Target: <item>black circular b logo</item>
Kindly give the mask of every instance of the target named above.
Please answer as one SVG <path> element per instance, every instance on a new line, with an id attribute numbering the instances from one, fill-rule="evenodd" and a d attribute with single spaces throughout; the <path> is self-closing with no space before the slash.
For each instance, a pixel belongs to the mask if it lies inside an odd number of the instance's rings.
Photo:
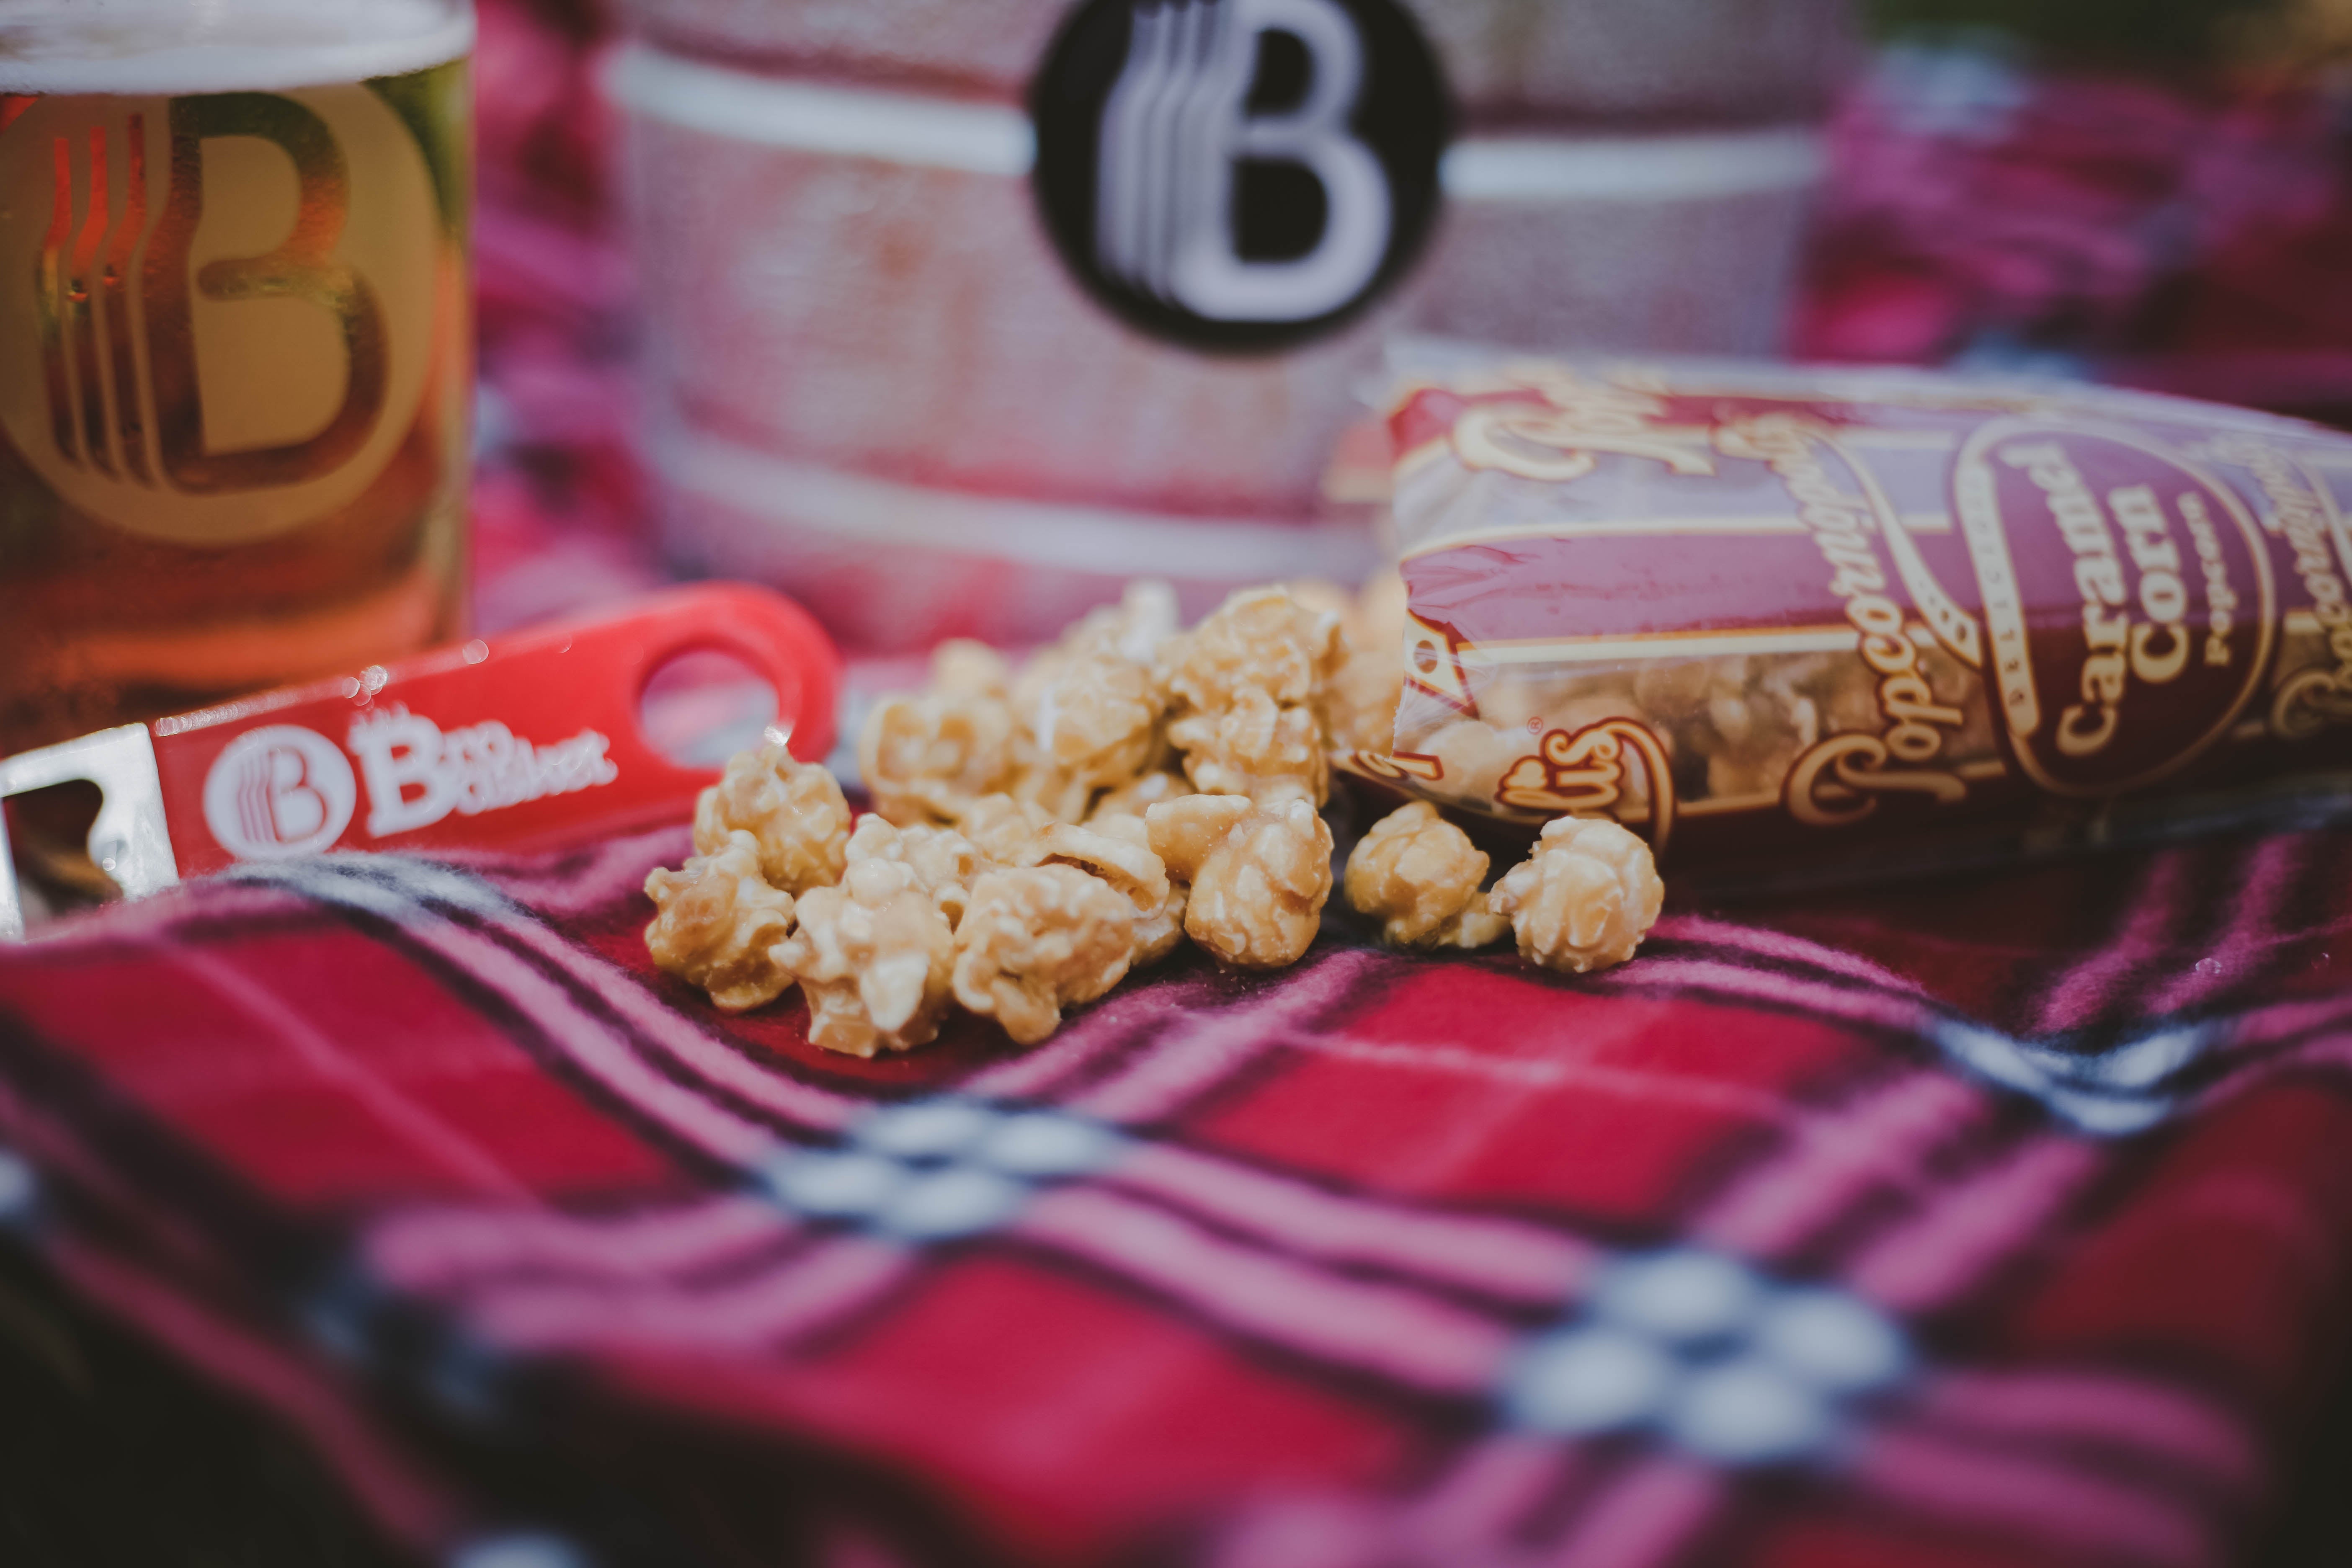
<path id="1" fill-rule="evenodd" d="M 1139 328 L 1191 346 L 1234 351 L 1278 348 L 1334 328 L 1381 293 L 1411 263 L 1433 222 L 1449 109 L 1436 63 L 1415 25 L 1392 0 L 1086 0 L 1064 25 L 1031 89 L 1037 147 L 1034 183 L 1044 220 L 1062 257 L 1090 292 Z"/>

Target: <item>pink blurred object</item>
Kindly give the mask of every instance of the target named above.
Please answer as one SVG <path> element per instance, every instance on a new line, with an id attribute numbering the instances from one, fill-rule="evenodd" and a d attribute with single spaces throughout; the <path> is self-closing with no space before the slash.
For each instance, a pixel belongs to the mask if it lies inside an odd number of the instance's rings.
<path id="1" fill-rule="evenodd" d="M 635 404 L 627 361 L 635 290 L 625 253 L 612 232 L 607 195 L 610 128 L 591 79 L 605 28 L 592 7 L 560 0 L 480 0 L 476 65 L 480 181 L 475 223 L 479 377 L 473 516 L 476 626 L 489 633 L 615 603 L 669 580 L 646 524 L 646 491 L 630 443 Z"/>
<path id="2" fill-rule="evenodd" d="M 905 0 L 890 5 L 628 0 L 636 34 L 608 78 L 622 115 L 645 322 L 645 441 L 667 547 L 681 561 L 786 586 L 853 645 L 898 648 L 960 633 L 1020 643 L 1048 635 L 1134 574 L 1169 576 L 1193 610 L 1240 584 L 1286 575 L 1360 576 L 1373 562 L 1371 535 L 1323 494 L 1324 468 L 1391 331 L 1439 331 L 1538 345 L 1764 353 L 1779 346 L 1803 214 L 1822 161 L 1813 124 L 1838 58 L 1844 0 L 1795 0 L 1775 6 L 1691 0 L 1649 7 L 1515 0 L 1416 7 L 1460 96 L 1464 132 L 1445 166 L 1450 207 L 1420 268 L 1402 288 L 1339 335 L 1278 356 L 1215 358 L 1142 338 L 1083 295 L 1051 249 L 1031 205 L 1029 123 L 1017 100 L 1066 7 L 1060 0 Z"/>
<path id="3" fill-rule="evenodd" d="M 2342 284 L 2352 243 L 2352 149 L 2342 91 L 2315 81 L 2160 81 L 2118 75 L 2038 73 L 1983 49 L 1893 48 L 1832 122 L 1832 177 L 1812 242 L 1807 294 L 1791 345 L 1800 356 L 1862 362 L 2055 363 L 2103 380 L 2342 420 L 2352 412 L 2352 294 Z"/>

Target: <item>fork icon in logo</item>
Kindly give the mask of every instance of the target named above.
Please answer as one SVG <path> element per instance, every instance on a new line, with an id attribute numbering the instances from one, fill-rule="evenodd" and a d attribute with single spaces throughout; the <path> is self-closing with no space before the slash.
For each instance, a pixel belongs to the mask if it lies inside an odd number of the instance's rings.
<path id="1" fill-rule="evenodd" d="M 1349 127 L 1366 78 L 1365 45 L 1349 13 L 1334 0 L 1139 0 L 1133 10 L 1126 62 L 1102 110 L 1096 173 L 1095 256 L 1103 271 L 1144 293 L 1213 321 L 1307 321 L 1349 306 L 1380 273 L 1392 237 L 1391 195 L 1382 161 Z M 1325 214 L 1321 235 L 1306 254 L 1281 260 L 1245 260 L 1234 216 L 1237 166 L 1247 162 L 1290 163 L 1307 171 L 1321 187 Z M 1302 102 L 1282 112 L 1255 116 L 1246 108 L 1258 68 L 1262 36 L 1286 33 L 1305 48 L 1310 74 Z"/>
<path id="2" fill-rule="evenodd" d="M 145 115 L 131 115 L 122 128 L 94 124 L 82 149 L 66 135 L 51 139 L 55 196 L 32 287 L 40 310 L 40 363 L 57 452 L 68 462 L 155 485 L 155 469 L 147 448 L 152 397 L 143 397 L 131 321 L 131 259 L 149 228 Z M 122 213 L 110 212 L 110 184 L 122 183 Z"/>
<path id="3" fill-rule="evenodd" d="M 112 474 L 120 470 L 141 484 L 154 482 L 147 439 L 149 399 L 142 398 L 133 336 L 127 330 L 107 331 L 110 320 L 129 326 L 133 255 L 148 231 L 149 208 L 144 116 L 133 113 L 115 138 L 124 153 L 118 166 L 105 125 L 91 127 L 86 152 L 85 209 L 77 224 L 75 145 L 67 136 L 53 137 L 54 199 L 51 221 L 39 251 L 35 285 L 39 314 L 44 384 L 57 451 L 68 462 Z M 125 187 L 122 215 L 110 220 L 110 176 L 118 173 Z"/>
<path id="4" fill-rule="evenodd" d="M 289 98 L 262 92 L 187 96 L 169 100 L 162 179 L 152 178 L 148 114 L 64 127 L 47 136 L 51 217 L 34 262 L 33 291 L 44 390 L 56 458 L 70 468 L 146 489 L 198 496 L 232 493 L 295 484 L 339 468 L 365 442 L 383 411 L 388 374 L 385 316 L 367 279 L 333 257 L 349 209 L 350 177 L 336 137 L 317 113 Z M 344 358 L 342 396 L 302 438 L 222 451 L 209 444 L 193 298 L 212 303 L 290 298 L 320 307 L 332 318 Z M 233 211 L 259 198 L 250 190 L 206 188 L 204 142 L 212 138 L 256 138 L 284 152 L 295 174 L 295 216 L 282 241 L 264 254 L 192 262 L 192 248 L 208 204 Z M 240 386 L 234 395 L 248 403 L 268 393 Z"/>

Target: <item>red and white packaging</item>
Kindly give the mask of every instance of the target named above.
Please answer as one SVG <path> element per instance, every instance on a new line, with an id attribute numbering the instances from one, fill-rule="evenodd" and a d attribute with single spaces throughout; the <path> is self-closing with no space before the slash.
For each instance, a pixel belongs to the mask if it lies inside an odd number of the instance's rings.
<path id="1" fill-rule="evenodd" d="M 1727 880 L 1974 858 L 1988 852 L 2224 822 L 2284 793 L 2333 792 L 2352 756 L 2352 439 L 2312 425 L 2180 400 L 2070 386 L 1978 383 L 1921 374 L 1545 361 L 1421 344 L 1391 403 L 1395 517 L 1411 611 L 1407 680 L 1392 752 L 1345 758 L 1356 773 L 1507 821 L 1607 813 L 1648 836 L 1664 864 Z"/>
<path id="2" fill-rule="evenodd" d="M 241 862 L 273 862 L 340 849 L 524 848 L 623 833 L 683 818 L 736 742 L 680 749 L 663 730 L 695 735 L 698 715 L 646 700 L 665 673 L 715 656 L 737 685 L 710 687 L 727 718 L 750 720 L 749 742 L 763 734 L 807 762 L 824 758 L 833 742 L 841 671 L 830 640 L 803 611 L 769 591 L 739 584 L 707 584 L 657 595 L 614 614 L 489 638 L 145 724 L 130 724 L 0 761 L 0 798 L 72 780 L 95 782 L 105 796 L 89 839 L 92 859 L 131 897 Z M 4 832 L 0 834 L 0 938 L 20 934 L 23 921 Z M 744 710 L 741 692 L 756 686 L 756 707 Z"/>

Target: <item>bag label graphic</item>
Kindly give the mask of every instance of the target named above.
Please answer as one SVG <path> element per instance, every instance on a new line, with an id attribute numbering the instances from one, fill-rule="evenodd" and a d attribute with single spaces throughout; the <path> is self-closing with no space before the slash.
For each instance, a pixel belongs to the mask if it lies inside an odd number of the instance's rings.
<path id="1" fill-rule="evenodd" d="M 1043 216 L 1063 258 L 1090 291 L 1132 322 L 1166 338 L 1211 349 L 1273 349 L 1344 322 L 1402 274 L 1430 230 L 1437 203 L 1437 164 L 1450 115 L 1433 58 L 1411 20 L 1390 0 L 1089 0 L 1066 21 L 1031 89 L 1039 142 L 1034 184 Z"/>
<path id="2" fill-rule="evenodd" d="M 46 483 L 78 508 L 130 532 L 182 544 L 228 545 L 287 533 L 352 501 L 383 470 L 416 417 L 428 374 L 438 212 L 423 153 L 394 110 L 362 85 L 276 92 L 37 98 L 0 132 L 0 205 L 49 220 L 0 226 L 0 429 Z"/>

